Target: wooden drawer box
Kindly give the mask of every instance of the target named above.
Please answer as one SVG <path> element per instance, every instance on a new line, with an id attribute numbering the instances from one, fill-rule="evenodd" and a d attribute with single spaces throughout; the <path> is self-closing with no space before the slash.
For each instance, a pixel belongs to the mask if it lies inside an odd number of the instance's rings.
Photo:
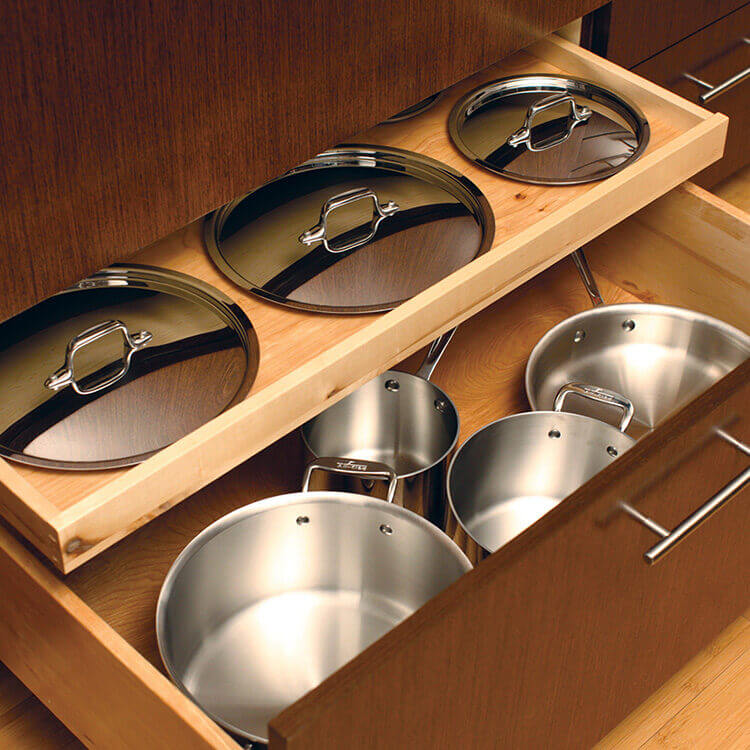
<path id="1" fill-rule="evenodd" d="M 271 722 L 271 748 L 397 748 L 584 747 L 599 739 L 748 606 L 750 491 L 745 489 L 653 567 L 644 564 L 643 553 L 656 540 L 648 530 L 613 510 L 622 499 L 671 528 L 746 467 L 749 459 L 713 435 L 712 428 L 720 424 L 742 441 L 750 441 L 750 360 L 669 419 L 520 536 L 485 561 Z M 252 500 L 297 489 L 302 467 L 302 444 L 296 431 L 63 579 L 5 526 L 0 527 L 0 575 L 3 609 L 0 619 L 0 657 L 87 745 L 99 747 L 233 747 L 237 745 L 169 682 L 160 665 L 154 630 L 155 602 L 165 573 L 185 543 L 215 518 Z M 750 326 L 749 260 L 750 217 L 694 186 L 685 183 L 586 246 L 606 302 L 644 300 L 681 304 L 715 315 L 747 330 Z M 526 408 L 521 379 L 530 349 L 547 328 L 590 304 L 569 259 L 564 259 L 466 321 L 436 371 L 436 382 L 453 396 L 464 423 L 461 440 L 485 422 Z"/>
<path id="2" fill-rule="evenodd" d="M 202 245 L 197 224 L 143 251 L 134 260 L 190 273 L 224 290 L 244 308 L 260 336 L 261 364 L 257 380 L 247 399 L 133 469 L 96 472 L 58 472 L 0 462 L 0 513 L 63 572 L 69 572 L 272 443 L 368 379 L 409 355 L 450 327 L 466 319 L 719 158 L 722 151 L 727 122 L 724 116 L 710 113 L 645 80 L 559 38 L 552 37 L 451 88 L 438 104 L 417 118 L 393 125 L 382 125 L 358 137 L 362 142 L 397 146 L 433 156 L 464 172 L 486 195 L 495 211 L 496 233 L 492 250 L 395 310 L 383 316 L 332 317 L 294 312 L 262 302 L 232 286 L 211 264 Z M 456 99 L 484 79 L 531 72 L 563 72 L 594 80 L 632 99 L 649 119 L 652 137 L 644 156 L 634 165 L 603 182 L 571 187 L 544 187 L 510 182 L 470 165 L 448 141 L 445 118 Z"/>
<path id="3" fill-rule="evenodd" d="M 684 77 L 686 73 L 715 86 L 750 68 L 750 42 L 744 40 L 750 38 L 750 3 L 635 67 L 634 72 L 666 87 L 689 100 L 701 103 L 700 96 L 707 93 L 707 89 Z M 695 177 L 695 182 L 708 188 L 750 161 L 750 148 L 747 143 L 750 130 L 750 78 L 701 104 L 711 110 L 725 113 L 730 119 L 724 157 Z"/>

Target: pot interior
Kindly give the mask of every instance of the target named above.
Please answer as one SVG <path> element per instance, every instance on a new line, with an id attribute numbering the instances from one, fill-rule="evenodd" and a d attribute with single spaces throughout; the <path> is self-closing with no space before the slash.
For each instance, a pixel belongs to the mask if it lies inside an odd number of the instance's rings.
<path id="1" fill-rule="evenodd" d="M 257 503 L 227 516 L 198 536 L 180 557 L 164 584 L 157 612 L 158 644 L 168 671 L 181 688 L 225 728 L 246 738 L 265 741 L 268 721 L 364 649 L 470 568 L 468 560 L 446 536 L 415 515 L 379 501 L 348 494 L 315 492 L 288 495 Z"/>
<path id="2" fill-rule="evenodd" d="M 409 374 L 391 370 L 381 374 L 304 425 L 302 431 L 307 446 L 315 456 L 336 456 L 382 462 L 393 468 L 400 478 L 423 471 L 441 461 L 453 447 L 458 436 L 459 420 L 455 407 L 443 391 L 422 378 Z"/>
<path id="3" fill-rule="evenodd" d="M 634 441 L 610 425 L 579 415 L 554 412 L 528 412 L 510 416 L 488 425 L 470 437 L 457 452 L 450 467 L 448 479 L 448 495 L 454 514 L 469 535 L 485 550 L 493 552 L 515 537 L 629 448 Z"/>
<path id="4" fill-rule="evenodd" d="M 555 327 L 539 341 L 530 358 L 526 378 L 527 394 L 533 409 L 551 409 L 558 390 L 568 382 L 581 382 L 611 389 L 633 401 L 635 414 L 629 433 L 638 436 L 653 428 L 669 414 L 692 399 L 740 364 L 750 355 L 750 338 L 735 328 L 704 315 L 680 308 L 646 304 L 627 304 L 596 308 L 574 316 Z M 572 395 L 565 403 L 565 410 L 616 422 L 620 415 L 610 408 L 605 408 Z"/>

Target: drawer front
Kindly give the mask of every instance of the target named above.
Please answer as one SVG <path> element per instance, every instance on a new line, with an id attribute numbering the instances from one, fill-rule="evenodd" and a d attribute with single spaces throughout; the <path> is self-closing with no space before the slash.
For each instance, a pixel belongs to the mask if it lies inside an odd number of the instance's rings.
<path id="1" fill-rule="evenodd" d="M 715 86 L 731 79 L 743 71 L 750 71 L 750 41 L 743 41 L 750 38 L 750 3 L 738 10 L 634 68 L 635 72 L 713 111 L 725 113 L 730 119 L 724 157 L 692 179 L 706 188 L 713 185 L 750 161 L 750 147 L 748 143 L 750 128 L 750 74 L 741 82 L 704 102 L 699 98 L 709 90 L 686 78 L 685 73 Z"/>
<path id="2" fill-rule="evenodd" d="M 618 64 L 630 68 L 727 15 L 744 4 L 744 0 L 662 0 L 658 3 L 651 0 L 614 0 L 608 8 L 608 29 L 597 30 L 607 35 L 606 56 Z M 598 27 L 602 24 L 606 9 L 593 13 L 599 16 Z"/>
<path id="3" fill-rule="evenodd" d="M 642 441 L 520 537 L 507 545 L 355 660 L 272 722 L 272 748 L 347 747 L 469 747 L 473 748 L 524 747 L 580 748 L 594 744 L 747 607 L 750 549 L 744 537 L 750 521 L 750 488 L 736 495 L 656 564 L 647 565 L 643 555 L 658 540 L 650 531 L 615 509 L 623 499 L 671 529 L 750 465 L 750 459 L 712 433 L 713 426 L 725 425 L 739 438 L 750 443 L 750 361 Z"/>

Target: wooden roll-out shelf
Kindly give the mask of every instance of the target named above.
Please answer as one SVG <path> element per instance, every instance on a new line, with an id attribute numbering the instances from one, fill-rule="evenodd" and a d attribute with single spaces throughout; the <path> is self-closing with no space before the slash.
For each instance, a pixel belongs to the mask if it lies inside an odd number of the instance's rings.
<path id="1" fill-rule="evenodd" d="M 710 113 L 554 35 L 449 89 L 438 104 L 414 119 L 378 127 L 350 139 L 354 142 L 389 145 L 420 152 L 443 161 L 467 175 L 485 193 L 495 214 L 496 232 L 492 250 L 388 314 L 377 316 L 338 317 L 300 313 L 262 302 L 226 280 L 210 262 L 202 242 L 199 222 L 140 252 L 133 261 L 189 273 L 225 291 L 247 312 L 259 335 L 262 361 L 256 382 L 245 400 L 135 468 L 98 472 L 62 472 L 0 462 L 0 513 L 63 572 L 71 571 L 258 452 L 363 383 L 403 359 L 452 326 L 467 319 L 720 157 L 727 125 L 724 115 Z M 448 141 L 446 115 L 459 96 L 482 82 L 509 74 L 562 72 L 593 80 L 630 98 L 643 110 L 652 128 L 649 147 L 639 161 L 606 181 L 577 186 L 549 187 L 515 183 L 474 167 Z"/>
<path id="2" fill-rule="evenodd" d="M 728 425 L 735 437 L 750 442 L 750 363 L 745 363 L 656 429 L 560 505 L 272 721 L 270 750 L 323 747 L 491 747 L 588 746 L 608 731 L 746 608 L 748 491 L 733 500 L 659 565 L 645 566 L 641 553 L 654 541 L 648 531 L 626 519 L 611 519 L 615 502 L 625 499 L 672 527 L 747 465 L 745 456 L 707 437 L 715 424 Z M 63 579 L 5 527 L 0 526 L 0 578 L 8 605 L 0 618 L 0 657 L 69 727 L 91 745 L 106 747 L 238 747 L 226 734 L 167 679 L 158 656 L 154 625 L 155 602 L 166 572 L 184 545 L 211 521 L 250 501 L 299 489 L 303 459 L 301 439 L 295 430 Z M 637 300 L 684 305 L 750 329 L 750 216 L 685 183 L 588 244 L 585 248 L 607 303 Z M 461 441 L 486 422 L 527 408 L 522 376 L 531 348 L 548 328 L 591 304 L 570 260 L 565 257 L 523 284 L 514 277 L 487 297 L 502 297 L 465 321 L 441 361 L 433 380 L 454 399 L 462 421 Z M 271 320 L 286 320 L 293 336 L 332 319 L 302 316 L 248 301 L 264 342 Z M 193 259 L 179 270 L 211 271 L 207 259 L 188 243 L 181 249 L 169 244 L 148 252 Z M 381 328 L 392 314 L 405 326 L 399 310 L 384 317 L 341 321 L 341 327 Z M 266 371 L 258 395 L 280 387 Z M 302 366 L 306 373 L 318 360 L 329 364 L 337 347 Z M 281 353 L 266 366 L 281 368 Z M 122 482 L 134 469 L 110 480 Z M 400 366 L 413 369 L 415 356 Z"/>

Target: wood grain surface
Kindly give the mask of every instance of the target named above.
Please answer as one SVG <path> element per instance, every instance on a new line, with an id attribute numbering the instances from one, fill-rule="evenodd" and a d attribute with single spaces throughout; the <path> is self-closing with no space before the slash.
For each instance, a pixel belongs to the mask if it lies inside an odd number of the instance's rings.
<path id="1" fill-rule="evenodd" d="M 606 54 L 607 58 L 627 68 L 631 68 L 730 13 L 745 4 L 746 0 L 662 0 L 656 3 L 649 0 L 614 0 L 611 5 Z M 743 29 L 737 29 L 738 33 L 744 33 Z"/>
<path id="2" fill-rule="evenodd" d="M 2 464 L 0 471 L 12 477 L 16 490 L 6 488 L 0 496 L 3 512 L 63 570 L 69 571 L 297 426 L 369 378 L 399 361 L 457 322 L 464 320 L 661 194 L 719 156 L 726 121 L 719 115 L 708 115 L 704 110 L 560 38 L 550 38 L 453 87 L 436 105 L 414 120 L 380 126 L 360 136 L 358 140 L 410 149 L 438 159 L 465 173 L 485 194 L 495 215 L 496 232 L 492 250 L 384 316 L 337 317 L 299 313 L 262 302 L 225 279 L 206 256 L 197 222 L 137 254 L 135 261 L 175 269 L 201 278 L 228 293 L 247 312 L 260 338 L 261 363 L 254 389 L 244 401 L 140 465 L 128 470 L 98 473 L 58 472 Z M 450 143 L 444 122 L 453 101 L 475 85 L 501 75 L 564 70 L 612 87 L 635 101 L 650 119 L 652 138 L 640 161 L 605 182 L 554 188 L 511 182 L 469 164 Z M 24 482 L 58 509 L 53 517 L 33 513 L 24 499 Z"/>
<path id="3" fill-rule="evenodd" d="M 750 31 L 750 3 L 635 67 L 633 71 L 697 103 L 706 89 L 684 78 L 683 73 L 688 73 L 715 86 L 750 67 L 750 45 L 742 41 Z M 693 178 L 697 184 L 709 188 L 749 162 L 748 132 L 750 132 L 750 81 L 746 80 L 716 97 L 705 105 L 707 109 L 725 114 L 731 119 L 723 158 Z"/>
<path id="4" fill-rule="evenodd" d="M 465 0 L 436 4 L 427 0 L 400 0 L 388 4 L 311 0 L 281 3 L 235 0 L 199 4 L 111 0 L 96 3 L 34 0 L 0 5 L 0 56 L 4 94 L 0 114 L 0 188 L 4 197 L 5 219 L 0 251 L 0 320 L 115 260 L 119 260 L 320 151 L 483 68 L 601 4 L 602 0 L 563 0 L 554 3 L 519 0 Z"/>

